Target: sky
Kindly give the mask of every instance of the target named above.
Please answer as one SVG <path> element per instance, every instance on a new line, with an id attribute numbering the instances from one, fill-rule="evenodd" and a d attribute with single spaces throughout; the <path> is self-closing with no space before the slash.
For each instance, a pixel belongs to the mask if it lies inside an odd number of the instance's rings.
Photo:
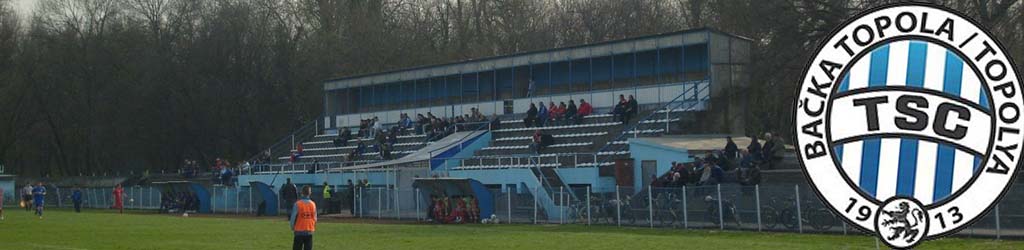
<path id="1" fill-rule="evenodd" d="M 30 14 L 35 4 L 35 3 L 40 0 L 13 0 L 14 5 L 14 9 L 20 13 L 18 14 L 26 15 Z"/>

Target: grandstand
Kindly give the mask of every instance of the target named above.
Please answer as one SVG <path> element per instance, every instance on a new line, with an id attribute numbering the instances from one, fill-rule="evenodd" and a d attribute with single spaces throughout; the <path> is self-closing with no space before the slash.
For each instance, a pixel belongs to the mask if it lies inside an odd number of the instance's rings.
<path id="1" fill-rule="evenodd" d="M 637 138 L 703 134 L 724 135 L 743 135 L 745 98 L 743 91 L 749 82 L 747 74 L 751 40 L 711 29 L 697 29 L 641 37 L 435 65 L 326 80 L 324 84 L 324 115 L 289 135 L 253 159 L 264 159 L 239 176 L 240 186 L 256 181 L 274 185 L 286 176 L 299 183 L 343 185 L 349 180 L 367 180 L 374 186 L 412 188 L 412 179 L 421 176 L 448 176 L 474 179 L 505 192 L 536 192 L 538 196 L 548 196 L 536 190 L 590 188 L 596 192 L 607 192 L 617 185 L 633 186 L 640 190 L 651 176 L 667 173 L 671 161 L 686 162 L 692 160 L 686 149 L 675 149 L 671 159 L 640 159 L 634 156 L 646 153 L 631 150 Z M 374 139 L 361 135 L 360 125 L 366 119 L 377 119 L 386 130 L 398 124 L 402 114 L 454 117 L 470 114 L 473 109 L 500 122 L 450 124 L 452 132 L 430 136 L 405 127 L 393 147 L 391 159 L 383 159 L 373 147 Z M 531 103 L 558 103 L 584 99 L 593 106 L 595 112 L 577 122 L 557 121 L 542 127 L 527 127 L 523 120 Z M 640 109 L 632 120 L 624 124 L 611 113 L 620 96 L 635 96 Z M 553 137 L 554 143 L 538 154 L 530 149 L 533 133 L 538 130 Z M 334 142 L 345 129 L 355 136 L 340 145 Z M 367 143 L 368 150 L 350 157 L 359 142 Z M 545 203 L 545 209 L 557 209 L 549 196 Z"/>

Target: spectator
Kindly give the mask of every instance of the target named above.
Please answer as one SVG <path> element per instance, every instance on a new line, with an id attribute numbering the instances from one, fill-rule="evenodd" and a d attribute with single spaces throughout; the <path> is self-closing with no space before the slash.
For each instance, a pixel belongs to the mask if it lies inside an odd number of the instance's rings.
<path id="1" fill-rule="evenodd" d="M 733 159 L 737 158 L 738 148 L 731 136 L 727 136 L 726 140 L 727 140 L 726 144 L 724 148 L 724 155 L 726 159 Z"/>
<path id="2" fill-rule="evenodd" d="M 232 182 L 234 174 L 234 172 L 229 168 L 225 168 L 222 172 L 220 176 L 221 183 L 226 186 L 233 186 L 233 182 Z M 316 163 L 316 160 L 314 160 L 314 167 Z"/>
<path id="3" fill-rule="evenodd" d="M 554 121 L 558 120 L 561 116 L 561 113 L 559 108 L 555 104 L 552 100 L 548 107 L 548 113 L 549 113 L 548 117 L 549 121 Z"/>
<path id="4" fill-rule="evenodd" d="M 538 102 L 539 109 L 535 126 L 542 127 L 544 126 L 546 122 L 549 117 L 549 110 L 544 106 L 543 102 Z"/>
<path id="5" fill-rule="evenodd" d="M 368 135 L 368 133 L 369 125 L 370 125 L 368 120 L 365 120 L 361 119 L 360 122 L 360 124 L 358 132 L 359 137 L 364 137 Z"/>
<path id="6" fill-rule="evenodd" d="M 566 115 L 567 111 L 567 107 L 565 103 L 566 102 L 560 102 L 558 108 L 557 106 L 558 115 L 556 119 L 557 120 L 561 121 L 566 119 L 567 117 Z"/>
<path id="7" fill-rule="evenodd" d="M 527 97 L 532 97 L 535 89 L 535 83 L 533 79 L 530 79 L 528 83 L 527 93 Z"/>
<path id="8" fill-rule="evenodd" d="M 375 136 L 383 131 L 383 126 L 381 121 L 376 117 L 374 117 L 372 121 L 372 133 L 370 137 L 371 138 L 375 137 Z"/>
<path id="9" fill-rule="evenodd" d="M 308 250 L 312 250 L 312 237 L 315 230 L 317 219 L 317 211 L 316 204 L 310 198 L 312 191 L 311 186 L 304 186 L 302 189 L 302 200 L 289 204 L 290 210 L 289 217 L 290 225 L 294 232 L 293 245 L 293 249 L 297 250 L 301 249 Z"/>
<path id="10" fill-rule="evenodd" d="M 593 107 L 587 102 L 586 103 L 585 99 L 580 99 L 580 105 L 575 118 L 575 124 L 579 124 L 580 120 L 581 121 L 587 116 L 591 115 L 593 111 Z"/>
<path id="11" fill-rule="evenodd" d="M 760 157 L 762 148 L 762 146 L 759 142 L 757 138 L 753 136 L 749 136 L 751 141 L 747 148 L 748 153 L 752 155 L 756 158 L 756 157 Z"/>
<path id="12" fill-rule="evenodd" d="M 419 134 L 423 134 L 424 132 L 424 126 L 425 126 L 430 123 L 429 119 L 424 116 L 421 114 L 417 114 L 417 121 L 416 133 Z"/>
<path id="13" fill-rule="evenodd" d="M 578 112 L 578 109 L 574 101 L 570 99 L 568 105 L 565 110 L 564 116 L 566 120 L 576 120 L 576 116 Z"/>
<path id="14" fill-rule="evenodd" d="M 380 153 L 387 141 L 387 137 L 385 134 L 381 132 L 382 133 L 377 133 L 373 143 L 375 151 L 379 153 Z"/>
<path id="15" fill-rule="evenodd" d="M 352 139 L 352 135 L 350 130 L 346 128 L 342 128 L 339 133 L 339 137 L 340 145 L 337 142 L 336 145 L 338 147 L 343 147 L 347 146 L 348 142 Z"/>
<path id="16" fill-rule="evenodd" d="M 301 158 L 303 156 L 303 152 L 304 150 L 302 145 L 301 143 L 297 145 L 294 152 L 292 153 L 290 161 L 293 162 L 298 162 Z M 219 158 L 218 161 L 219 163 Z"/>
<path id="17" fill-rule="evenodd" d="M 636 116 L 639 110 L 638 104 L 633 95 L 630 95 L 627 104 L 625 111 L 624 110 L 623 124 L 629 123 L 632 118 Z"/>
<path id="18" fill-rule="evenodd" d="M 677 181 L 676 186 L 679 187 L 685 186 L 689 181 L 691 177 L 690 176 L 690 171 L 688 167 L 684 164 L 683 163 L 679 163 L 679 168 L 675 173 L 674 175 L 677 176 Z"/>
<path id="19" fill-rule="evenodd" d="M 718 184 L 713 177 L 713 169 L 714 165 L 709 162 L 703 162 L 700 170 L 701 174 L 698 183 L 699 186 L 713 185 Z"/>
<path id="20" fill-rule="evenodd" d="M 612 111 L 612 114 L 618 117 L 620 121 L 624 124 L 626 123 L 626 117 L 625 119 L 628 103 L 627 99 L 626 101 L 624 94 L 619 96 L 619 101 L 614 107 Z"/>
<path id="21" fill-rule="evenodd" d="M 536 130 L 532 138 L 534 142 L 530 146 L 536 154 L 541 154 L 544 149 L 553 144 L 554 138 L 549 134 L 543 134 L 540 130 Z"/>
<path id="22" fill-rule="evenodd" d="M 399 121 L 399 125 L 400 131 L 404 131 L 407 129 L 412 127 L 412 121 L 410 117 L 405 113 L 401 113 L 401 120 Z"/>
<path id="23" fill-rule="evenodd" d="M 354 149 L 350 152 L 348 157 L 348 161 L 356 161 L 366 150 L 366 146 L 364 142 L 363 141 L 359 141 L 355 149 Z"/>
<path id="24" fill-rule="evenodd" d="M 501 121 L 496 114 L 492 114 L 492 118 L 490 122 L 490 129 L 492 130 L 496 130 L 500 129 L 501 125 Z"/>
<path id="25" fill-rule="evenodd" d="M 349 204 L 350 211 L 350 215 L 355 215 L 355 203 L 356 191 L 356 187 L 350 178 L 347 181 L 347 186 L 349 194 L 347 201 Z"/>
<path id="26" fill-rule="evenodd" d="M 530 107 L 527 112 L 526 116 L 524 119 L 524 126 L 527 127 L 531 127 L 536 126 L 535 124 L 538 117 L 538 109 L 535 104 L 531 103 L 530 102 Z"/>
<path id="27" fill-rule="evenodd" d="M 398 141 L 398 137 L 397 139 L 399 133 L 396 131 L 392 131 L 387 137 L 387 142 L 389 145 L 390 146 L 394 146 L 395 143 L 396 145 Z"/>
<path id="28" fill-rule="evenodd" d="M 761 177 L 760 168 L 756 166 L 746 168 L 742 168 L 738 170 L 738 182 L 742 185 L 758 185 L 761 181 Z"/>
<path id="29" fill-rule="evenodd" d="M 757 163 L 754 156 L 744 149 L 740 149 L 738 154 L 740 155 L 739 167 L 742 168 L 749 168 L 754 167 Z"/>
<path id="30" fill-rule="evenodd" d="M 479 122 L 486 121 L 487 120 L 485 116 L 481 114 L 477 108 L 473 108 L 471 109 L 472 113 L 472 119 L 471 121 L 475 122 Z"/>
<path id="31" fill-rule="evenodd" d="M 287 178 L 285 184 L 281 187 L 280 191 L 280 196 L 284 201 L 284 206 L 287 210 L 289 214 L 292 212 L 292 204 L 294 204 L 298 198 L 298 191 L 296 185 L 292 183 L 291 178 Z"/>
<path id="32" fill-rule="evenodd" d="M 781 162 L 784 149 L 784 145 L 780 137 L 775 137 L 770 133 L 765 133 L 764 137 L 766 141 L 762 149 L 762 157 L 763 161 L 767 163 L 769 169 L 774 169 Z"/>
<path id="33" fill-rule="evenodd" d="M 380 144 L 380 147 L 379 154 L 382 160 L 388 160 L 392 159 L 391 156 L 392 149 L 390 145 L 385 143 L 386 144 Z"/>

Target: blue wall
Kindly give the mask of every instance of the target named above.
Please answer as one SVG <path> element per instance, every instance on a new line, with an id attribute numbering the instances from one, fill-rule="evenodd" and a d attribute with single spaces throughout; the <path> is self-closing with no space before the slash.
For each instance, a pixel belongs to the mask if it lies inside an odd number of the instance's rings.
<path id="1" fill-rule="evenodd" d="M 660 176 L 670 170 L 672 161 L 684 163 L 692 162 L 687 150 L 668 147 L 658 144 L 650 143 L 641 139 L 629 139 L 630 150 L 630 154 L 634 161 L 634 190 L 640 191 L 649 183 L 643 183 L 642 167 L 641 162 L 647 160 L 652 160 L 657 161 L 656 175 Z"/>
<path id="2" fill-rule="evenodd" d="M 331 185 L 347 185 L 347 180 L 351 179 L 354 183 L 357 180 L 368 179 L 371 186 L 376 186 L 389 184 L 394 186 L 395 182 L 393 172 L 371 172 L 361 173 L 341 173 L 319 174 L 283 174 L 277 175 L 275 180 L 275 175 L 243 175 L 239 176 L 239 185 L 248 186 L 251 181 L 257 181 L 265 183 L 274 187 L 278 188 L 285 183 L 287 178 L 292 178 L 292 182 L 298 185 L 306 184 L 320 186 L 325 180 Z"/>

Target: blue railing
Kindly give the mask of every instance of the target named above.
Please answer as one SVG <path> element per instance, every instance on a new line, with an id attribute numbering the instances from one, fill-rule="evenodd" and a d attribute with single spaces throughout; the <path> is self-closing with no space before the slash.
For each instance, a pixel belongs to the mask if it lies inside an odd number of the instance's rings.
<path id="1" fill-rule="evenodd" d="M 595 153 L 600 155 L 600 153 L 605 152 L 613 145 L 613 142 L 619 141 L 626 137 L 629 133 L 628 132 L 632 131 L 635 137 L 639 132 L 639 128 L 643 125 L 645 121 L 650 120 L 657 115 L 659 110 L 664 110 L 667 116 L 674 110 L 688 104 L 683 110 L 689 110 L 706 101 L 709 100 L 710 93 L 707 95 L 701 95 L 701 93 L 710 88 L 710 84 L 703 80 L 702 82 L 692 83 L 688 89 L 693 90 L 692 99 L 688 99 L 690 92 L 685 90 L 673 99 L 635 123 L 623 130 L 623 133 L 610 140 Z M 665 122 L 670 122 L 670 118 L 669 120 Z"/>
<path id="2" fill-rule="evenodd" d="M 319 121 L 323 119 L 323 116 L 316 118 L 313 122 L 308 123 L 297 129 L 290 134 L 248 159 L 248 162 L 256 164 L 258 160 L 264 156 L 264 154 L 270 154 L 268 155 L 270 162 L 277 158 L 274 156 L 279 152 L 287 152 L 286 155 L 290 153 L 292 149 L 294 149 L 296 143 L 299 143 L 315 136 L 320 131 Z"/>

